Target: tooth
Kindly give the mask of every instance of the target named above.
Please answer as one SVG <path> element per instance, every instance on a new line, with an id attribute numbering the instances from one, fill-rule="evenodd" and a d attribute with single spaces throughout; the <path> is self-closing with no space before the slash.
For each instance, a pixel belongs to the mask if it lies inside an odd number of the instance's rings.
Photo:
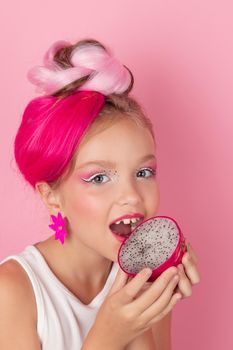
<path id="1" fill-rule="evenodd" d="M 123 220 L 124 224 L 130 224 L 130 219 L 125 219 Z"/>
<path id="2" fill-rule="evenodd" d="M 125 219 L 123 220 L 122 220 L 115 222 L 115 224 L 126 223 L 125 221 L 127 220 L 131 220 L 129 219 Z"/>
<path id="3" fill-rule="evenodd" d="M 114 223 L 117 224 L 123 223 L 126 224 L 134 224 L 138 222 L 139 220 L 140 222 L 140 218 L 134 218 L 130 219 L 129 218 L 121 220 L 120 220 Z"/>

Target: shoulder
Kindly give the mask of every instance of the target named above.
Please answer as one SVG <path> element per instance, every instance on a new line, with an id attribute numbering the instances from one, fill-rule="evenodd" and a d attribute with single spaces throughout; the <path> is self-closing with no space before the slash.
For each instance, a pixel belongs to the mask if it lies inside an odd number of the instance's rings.
<path id="1" fill-rule="evenodd" d="M 6 261 L 0 265 L 0 303 L 1 311 L 5 304 L 6 306 L 12 314 L 16 314 L 16 312 L 23 311 L 24 315 L 26 313 L 27 317 L 31 318 L 32 321 L 36 323 L 37 318 L 36 303 L 33 290 L 31 283 L 27 274 L 21 265 L 15 260 L 11 259 L 11 260 Z M 11 310 L 8 308 L 13 308 Z"/>
<path id="2" fill-rule="evenodd" d="M 7 341 L 11 338 L 12 333 L 15 334 L 16 338 L 22 339 L 22 333 L 27 337 L 33 335 L 34 342 L 36 339 L 36 332 L 37 314 L 36 303 L 31 283 L 23 267 L 15 260 L 12 259 L 5 262 L 0 265 L 0 323 L 1 332 L 0 343 L 1 344 Z"/>

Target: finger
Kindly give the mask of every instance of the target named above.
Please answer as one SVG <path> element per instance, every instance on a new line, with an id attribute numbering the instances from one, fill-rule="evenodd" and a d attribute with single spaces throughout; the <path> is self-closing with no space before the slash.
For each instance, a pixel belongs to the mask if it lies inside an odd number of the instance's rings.
<path id="1" fill-rule="evenodd" d="M 140 291 L 138 293 L 134 298 L 133 300 L 137 298 L 142 294 L 149 288 L 151 287 L 149 286 L 151 286 L 153 282 L 146 282 L 142 287 Z"/>
<path id="2" fill-rule="evenodd" d="M 126 303 L 131 302 L 138 293 L 142 288 L 149 278 L 151 276 L 152 270 L 147 268 L 143 268 L 138 274 L 132 278 L 122 290 L 122 294 L 121 298 L 124 303 Z"/>
<path id="3" fill-rule="evenodd" d="M 195 263 L 196 263 L 197 265 L 198 259 L 196 252 L 195 252 L 193 247 L 192 247 L 191 243 L 186 241 L 187 251 L 190 255 Z"/>
<path id="4" fill-rule="evenodd" d="M 146 291 L 135 300 L 132 302 L 132 306 L 138 313 L 142 313 L 143 312 L 155 302 L 160 296 L 168 285 L 170 281 L 175 274 L 177 274 L 177 268 L 173 266 L 163 272 L 152 284 Z"/>
<path id="5" fill-rule="evenodd" d="M 195 262 L 191 256 L 189 256 L 189 253 L 185 253 L 182 259 L 182 263 L 184 268 L 184 270 L 187 276 L 191 282 L 192 284 L 196 284 L 200 282 L 200 275 L 197 269 L 197 266 Z"/>
<path id="6" fill-rule="evenodd" d="M 178 285 L 179 290 L 181 293 L 183 297 L 188 297 L 192 295 L 192 285 L 184 270 L 184 268 L 182 264 L 179 264 L 178 267 L 179 275 L 180 277 Z"/>
<path id="7" fill-rule="evenodd" d="M 159 298 L 156 299 L 152 305 L 143 312 L 140 316 L 143 319 L 144 323 L 147 323 L 157 315 L 161 313 L 167 306 L 170 302 L 171 299 L 173 295 L 173 292 L 178 282 L 180 276 L 176 276 L 172 278 L 167 286 Z"/>
<path id="8" fill-rule="evenodd" d="M 172 310 L 181 298 L 181 294 L 179 293 L 177 293 L 173 295 L 168 305 L 162 310 L 160 314 L 154 317 L 148 322 L 147 326 L 149 327 L 153 326 L 153 324 L 159 321 L 165 317 L 168 313 L 172 311 Z"/>
<path id="9" fill-rule="evenodd" d="M 123 288 L 126 284 L 129 277 L 120 267 L 117 273 L 114 281 L 110 290 L 108 294 L 109 296 L 117 292 Z"/>

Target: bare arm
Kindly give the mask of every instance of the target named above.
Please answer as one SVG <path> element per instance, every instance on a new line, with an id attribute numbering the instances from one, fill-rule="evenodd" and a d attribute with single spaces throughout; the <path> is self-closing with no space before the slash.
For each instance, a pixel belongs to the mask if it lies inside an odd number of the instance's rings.
<path id="1" fill-rule="evenodd" d="M 170 311 L 165 317 L 158 322 L 152 327 L 152 331 L 156 347 L 155 349 L 158 350 L 170 350 L 172 349 L 171 338 L 171 325 L 172 315 L 172 311 Z"/>
<path id="2" fill-rule="evenodd" d="M 41 350 L 41 348 L 36 329 L 36 319 L 31 307 L 33 302 L 32 295 L 29 283 L 26 278 L 21 269 L 15 265 L 15 262 L 9 261 L 0 265 L 0 344 L 0 349 L 15 350 Z"/>
<path id="3" fill-rule="evenodd" d="M 158 350 L 155 344 L 154 335 L 153 337 L 152 329 L 149 329 L 149 330 L 145 332 L 141 335 L 135 339 L 129 344 L 126 346 L 125 350 Z"/>
<path id="4" fill-rule="evenodd" d="M 154 325 L 151 329 L 144 333 L 129 344 L 127 346 L 124 350 L 171 350 L 171 312 L 158 322 L 154 324 Z"/>

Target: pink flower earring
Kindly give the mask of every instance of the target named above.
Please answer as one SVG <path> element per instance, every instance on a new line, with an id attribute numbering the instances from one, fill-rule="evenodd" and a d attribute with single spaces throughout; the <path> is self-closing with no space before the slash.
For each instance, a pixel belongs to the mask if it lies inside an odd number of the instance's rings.
<path id="1" fill-rule="evenodd" d="M 51 215 L 52 221 L 53 219 L 53 224 L 48 225 L 49 227 L 55 231 L 55 240 L 58 240 L 58 238 L 61 242 L 61 244 L 64 244 L 65 237 L 69 234 L 68 233 L 65 226 L 67 222 L 67 217 L 63 218 L 60 212 L 59 211 L 57 217 L 53 215 Z"/>

